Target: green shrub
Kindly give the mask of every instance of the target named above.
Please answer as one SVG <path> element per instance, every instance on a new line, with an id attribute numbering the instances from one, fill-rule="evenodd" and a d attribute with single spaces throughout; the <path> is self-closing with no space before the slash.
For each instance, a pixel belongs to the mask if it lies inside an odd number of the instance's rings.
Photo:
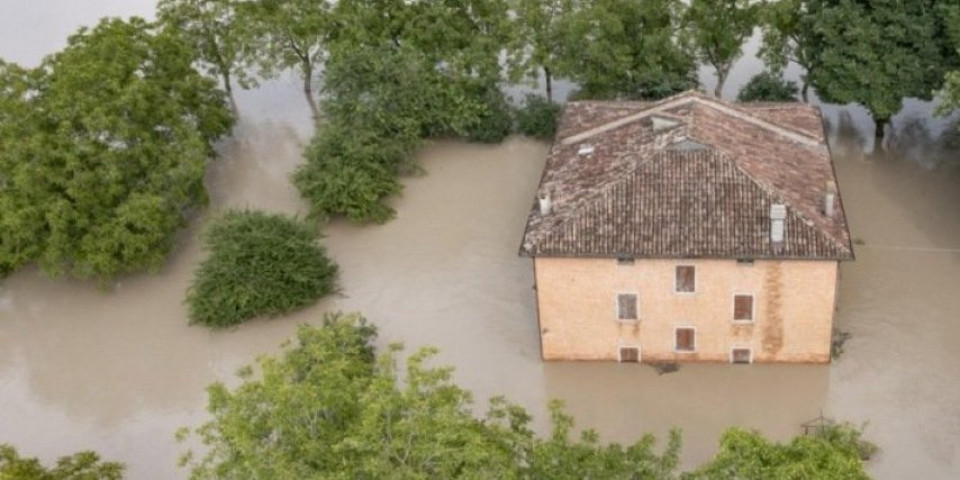
<path id="1" fill-rule="evenodd" d="M 516 131 L 522 135 L 543 140 L 552 140 L 556 134 L 558 118 L 561 110 L 560 105 L 554 103 L 539 95 L 529 94 L 524 99 L 523 104 L 515 110 Z"/>
<path id="2" fill-rule="evenodd" d="M 513 120 L 510 111 L 510 107 L 503 94 L 499 89 L 489 91 L 485 96 L 484 108 L 475 117 L 472 122 L 467 125 L 465 135 L 466 139 L 473 142 L 498 143 L 512 133 L 513 127 Z"/>
<path id="3" fill-rule="evenodd" d="M 204 235 L 204 247 L 210 254 L 194 273 L 194 277 L 187 294 L 187 301 L 191 323 L 201 323 L 211 327 L 228 327 L 259 316 L 274 317 L 311 304 L 321 297 L 334 292 L 338 267 L 327 256 L 323 247 L 318 243 L 316 229 L 303 221 L 276 214 L 253 211 L 229 211 L 211 223 Z"/>
<path id="4" fill-rule="evenodd" d="M 781 75 L 776 74 L 769 72 L 763 72 L 754 76 L 748 82 L 741 90 L 738 96 L 739 102 L 795 102 L 798 92 L 798 88 L 796 82 L 784 80 Z"/>
<path id="5" fill-rule="evenodd" d="M 389 197 L 403 190 L 396 176 L 401 172 L 412 169 L 412 153 L 421 142 L 417 137 L 401 136 L 382 136 L 369 130 L 344 128 L 331 124 L 318 133 L 304 153 L 306 163 L 300 167 L 294 175 L 293 181 L 303 197 L 309 202 L 312 218 L 327 218 L 334 215 L 342 215 L 356 223 L 383 223 L 395 216 L 394 210 L 383 202 Z"/>
<path id="6" fill-rule="evenodd" d="M 13 446 L 0 443 L 0 479 L 8 480 L 119 480 L 123 478 L 124 465 L 116 462 L 103 462 L 97 453 L 87 451 L 81 452 L 58 459 L 54 467 L 48 468 L 42 465 L 38 459 L 21 457 Z"/>

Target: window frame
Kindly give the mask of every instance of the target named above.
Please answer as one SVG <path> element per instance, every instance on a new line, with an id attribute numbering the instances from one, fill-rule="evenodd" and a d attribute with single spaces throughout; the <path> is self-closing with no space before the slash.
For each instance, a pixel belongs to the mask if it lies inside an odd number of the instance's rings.
<path id="1" fill-rule="evenodd" d="M 696 265 L 692 264 L 676 264 L 674 271 L 674 293 L 680 295 L 693 295 L 697 293 L 697 276 L 698 278 Z M 679 274 L 680 268 L 693 268 L 693 290 L 689 291 L 682 291 L 678 289 L 679 285 Z"/>
<path id="2" fill-rule="evenodd" d="M 629 344 L 631 345 L 618 345 L 618 363 L 641 363 L 642 355 L 642 350 L 640 345 Z M 623 356 L 623 349 L 635 349 L 637 353 L 635 362 L 629 361 L 624 361 Z"/>
<path id="3" fill-rule="evenodd" d="M 614 298 L 615 319 L 616 318 L 618 322 L 630 323 L 634 323 L 639 321 L 641 317 L 640 302 L 640 297 L 639 292 L 633 291 L 618 291 Z M 620 296 L 632 295 L 634 298 L 634 302 L 635 318 L 620 318 Z"/>
<path id="4" fill-rule="evenodd" d="M 732 303 L 732 307 L 731 318 L 734 323 L 741 324 L 752 324 L 756 322 L 756 295 L 751 292 L 734 292 L 731 297 Z M 751 304 L 750 319 L 737 319 L 736 316 L 737 311 L 736 304 L 737 297 L 751 297 Z"/>
<path id="5" fill-rule="evenodd" d="M 674 352 L 677 353 L 687 354 L 692 353 L 697 353 L 698 349 L 697 334 L 697 326 L 675 326 L 674 331 Z M 692 349 L 688 350 L 681 350 L 679 347 L 679 340 L 678 335 L 680 330 L 692 330 Z"/>
<path id="6" fill-rule="evenodd" d="M 621 256 L 617 256 L 616 261 L 618 266 L 634 266 L 636 261 L 636 257 Z"/>
<path id="7" fill-rule="evenodd" d="M 730 349 L 730 355 L 729 360 L 730 364 L 737 365 L 748 365 L 754 362 L 753 348 L 748 346 L 735 346 Z M 735 352 L 739 350 L 746 350 L 748 353 L 748 360 L 745 362 L 738 362 L 734 360 L 736 359 Z"/>

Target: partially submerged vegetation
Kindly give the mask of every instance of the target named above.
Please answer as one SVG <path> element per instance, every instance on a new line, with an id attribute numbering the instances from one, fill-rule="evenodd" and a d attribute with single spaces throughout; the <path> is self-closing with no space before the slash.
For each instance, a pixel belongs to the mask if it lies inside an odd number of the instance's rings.
<path id="1" fill-rule="evenodd" d="M 86 451 L 59 458 L 54 467 L 46 467 L 37 458 L 27 458 L 20 456 L 18 452 L 12 445 L 0 444 L 0 479 L 7 480 L 120 480 L 123 476 L 124 466 L 119 463 L 102 461 L 97 453 Z"/>
<path id="2" fill-rule="evenodd" d="M 327 256 L 325 250 L 316 240 L 316 228 L 300 220 L 280 215 L 254 211 L 230 211 L 211 222 L 204 236 L 205 247 L 209 254 L 196 271 L 187 295 L 190 321 L 212 327 L 228 327 L 255 317 L 274 317 L 311 304 L 334 291 L 338 267 Z"/>
<path id="3" fill-rule="evenodd" d="M 494 398 L 482 419 L 474 415 L 472 395 L 453 382 L 451 368 L 428 366 L 436 350 L 423 349 L 406 358 L 402 374 L 399 345 L 378 354 L 371 345 L 377 330 L 358 314 L 326 315 L 322 327 L 301 326 L 295 343 L 280 356 L 262 358 L 254 368 L 241 370 L 242 384 L 232 390 L 219 382 L 209 389 L 209 410 L 214 419 L 194 431 L 207 449 L 203 456 L 186 455 L 183 462 L 192 468 L 192 478 L 303 478 L 332 476 L 338 478 L 502 478 L 526 479 L 637 478 L 666 479 L 791 478 L 787 472 L 805 472 L 804 478 L 867 478 L 862 468 L 860 431 L 842 424 L 821 435 L 797 438 L 787 444 L 772 443 L 755 432 L 733 429 L 722 436 L 720 454 L 694 473 L 679 473 L 680 433 L 672 432 L 663 448 L 648 433 L 629 446 L 601 442 L 597 433 L 589 429 L 574 437 L 574 423 L 558 401 L 550 405 L 552 431 L 543 438 L 533 433 L 529 412 L 503 398 Z M 187 439 L 191 431 L 183 430 L 180 439 Z"/>
<path id="4" fill-rule="evenodd" d="M 743 102 L 795 102 L 798 91 L 796 83 L 792 81 L 788 81 L 783 78 L 781 73 L 776 73 L 768 71 L 764 71 L 751 78 L 741 89 L 738 95 L 738 101 Z"/>

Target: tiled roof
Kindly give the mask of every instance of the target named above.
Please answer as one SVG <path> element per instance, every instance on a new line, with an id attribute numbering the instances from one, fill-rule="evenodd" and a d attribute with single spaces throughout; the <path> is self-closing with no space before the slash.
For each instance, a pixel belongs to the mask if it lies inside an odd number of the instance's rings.
<path id="1" fill-rule="evenodd" d="M 824 136 L 820 111 L 806 104 L 730 104 L 692 91 L 657 102 L 574 102 L 567 104 L 537 192 L 550 192 L 552 210 L 544 217 L 534 200 L 521 247 L 521 254 L 535 256 L 614 256 L 659 257 L 848 259 L 854 258 L 839 192 L 832 218 L 823 213 L 823 199 L 828 183 L 837 184 Z M 770 243 L 770 205 L 786 204 L 785 241 Z M 654 120 L 660 128 L 654 132 Z"/>

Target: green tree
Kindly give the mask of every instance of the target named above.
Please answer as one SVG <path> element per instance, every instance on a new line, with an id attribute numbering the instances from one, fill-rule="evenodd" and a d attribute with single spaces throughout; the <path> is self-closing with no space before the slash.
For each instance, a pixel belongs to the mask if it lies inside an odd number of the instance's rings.
<path id="1" fill-rule="evenodd" d="M 252 81 L 241 62 L 241 49 L 245 41 L 250 40 L 245 38 L 236 18 L 236 2 L 232 0 L 159 0 L 157 7 L 157 14 L 160 22 L 177 34 L 182 35 L 185 41 L 196 49 L 198 58 L 210 74 L 219 78 L 231 102 L 232 107 L 236 108 L 232 85 L 235 78 L 242 87 L 249 86 Z"/>
<path id="2" fill-rule="evenodd" d="M 815 67 L 814 60 L 817 54 L 815 39 L 815 18 L 809 11 L 809 0 L 779 0 L 774 2 L 765 2 L 760 9 L 760 23 L 763 39 L 759 54 L 770 70 L 776 73 L 780 72 L 791 62 L 800 66 L 804 71 L 801 75 L 801 97 L 804 102 L 808 102 L 809 76 Z"/>
<path id="3" fill-rule="evenodd" d="M 204 235 L 204 247 L 210 254 L 198 267 L 187 293 L 187 302 L 191 322 L 219 328 L 235 325 L 258 316 L 278 316 L 314 303 L 320 298 L 334 291 L 338 266 L 327 257 L 325 249 L 316 241 L 317 229 L 303 221 L 280 215 L 249 211 L 229 211 L 211 223 Z"/>
<path id="4" fill-rule="evenodd" d="M 799 436 L 786 444 L 774 443 L 764 438 L 758 433 L 736 428 L 728 430 L 721 438 L 719 451 L 713 460 L 684 478 L 691 480 L 724 480 L 732 478 L 747 480 L 763 480 L 770 479 L 797 480 L 813 478 L 868 479 L 860 454 L 860 433 L 851 427 L 843 426 L 843 432 L 834 431 L 825 436 Z"/>
<path id="5" fill-rule="evenodd" d="M 575 3 L 571 0 L 513 0 L 512 8 L 515 13 L 514 19 L 517 44 L 516 48 L 520 56 L 518 67 L 520 74 L 533 80 L 538 80 L 542 72 L 547 100 L 553 102 L 553 75 L 558 70 L 559 56 L 563 47 L 561 31 L 573 10 Z"/>
<path id="6" fill-rule="evenodd" d="M 953 111 L 960 109 L 960 71 L 953 71 L 946 74 L 943 87 L 939 93 L 940 104 L 937 110 L 938 115 L 945 115 Z M 950 44 L 957 50 L 960 51 L 960 5 L 941 4 L 939 12 L 944 19 Z"/>
<path id="7" fill-rule="evenodd" d="M 686 12 L 685 19 L 689 33 L 700 59 L 713 67 L 717 77 L 717 84 L 713 94 L 721 99 L 724 85 L 735 62 L 742 54 L 742 45 L 752 34 L 758 23 L 758 15 L 759 5 L 752 0 L 693 0 Z"/>
<path id="8" fill-rule="evenodd" d="M 684 6 L 679 0 L 577 0 L 573 6 L 574 12 L 562 32 L 563 48 L 558 70 L 560 74 L 571 79 L 581 87 L 576 97 L 591 99 L 656 99 L 665 97 L 697 86 L 695 57 L 677 34 L 681 23 Z"/>
<path id="9" fill-rule="evenodd" d="M 123 478 L 124 467 L 121 463 L 109 462 L 103 462 L 96 453 L 87 451 L 60 458 L 54 467 L 50 468 L 43 466 L 37 458 L 22 458 L 14 447 L 4 444 L 0 444 L 0 479 L 7 480 L 119 480 Z"/>
<path id="10" fill-rule="evenodd" d="M 854 2 L 847 0 L 810 0 L 807 13 L 815 18 L 815 42 L 816 54 L 809 77 L 823 101 L 834 103 L 857 102 L 864 106 L 876 121 L 876 137 L 882 137 L 889 119 L 901 109 L 904 98 L 913 97 L 928 100 L 942 86 L 945 73 L 960 64 L 960 57 L 951 42 L 946 20 L 937 8 L 938 0 L 920 0 L 909 2 L 894 0 L 873 0 L 866 2 Z"/>
<path id="11" fill-rule="evenodd" d="M 107 280 L 121 273 L 160 267 L 173 243 L 175 231 L 183 224 L 191 208 L 207 200 L 202 176 L 213 153 L 212 143 L 230 131 L 233 119 L 222 90 L 193 68 L 194 51 L 178 37 L 159 31 L 140 18 L 103 20 L 95 29 L 81 29 L 61 52 L 46 58 L 39 68 L 28 72 L 11 65 L 0 66 L 0 118 L 17 118 L 16 122 L 0 122 L 0 253 L 0 272 L 9 272 L 28 262 L 37 261 L 48 274 L 68 273 Z"/>
<path id="12" fill-rule="evenodd" d="M 747 82 L 738 94 L 738 101 L 743 102 L 795 102 L 798 88 L 795 82 L 784 80 L 781 74 L 767 71 L 764 71 L 754 76 Z"/>
<path id="13" fill-rule="evenodd" d="M 428 366 L 435 350 L 425 348 L 407 358 L 402 375 L 398 366 L 398 345 L 376 356 L 371 343 L 376 333 L 359 314 L 326 315 L 322 328 L 302 326 L 295 345 L 278 357 L 263 357 L 258 363 L 260 375 L 254 378 L 252 368 L 242 369 L 243 384 L 231 390 L 219 383 L 209 387 L 209 410 L 214 419 L 195 431 L 208 450 L 200 459 L 188 453 L 184 462 L 192 467 L 192 478 L 340 478 L 344 479 L 411 478 L 534 479 L 625 478 L 674 479 L 680 438 L 674 433 L 664 455 L 654 454 L 652 437 L 646 437 L 632 446 L 600 445 L 595 433 L 586 432 L 579 441 L 569 439 L 573 421 L 555 404 L 551 409 L 555 423 L 553 435 L 545 440 L 535 437 L 529 426 L 531 418 L 523 409 L 500 398 L 491 401 L 488 413 L 480 419 L 473 414 L 471 394 L 453 383 L 451 369 Z"/>
<path id="14" fill-rule="evenodd" d="M 320 113 L 314 97 L 313 79 L 325 61 L 327 43 L 335 27 L 331 14 L 332 6 L 328 0 L 236 0 L 238 28 L 243 32 L 244 43 L 240 53 L 247 63 L 257 66 L 259 75 L 263 78 L 274 78 L 287 69 L 294 68 L 299 71 L 303 84 L 304 94 L 315 119 L 319 119 Z"/>

